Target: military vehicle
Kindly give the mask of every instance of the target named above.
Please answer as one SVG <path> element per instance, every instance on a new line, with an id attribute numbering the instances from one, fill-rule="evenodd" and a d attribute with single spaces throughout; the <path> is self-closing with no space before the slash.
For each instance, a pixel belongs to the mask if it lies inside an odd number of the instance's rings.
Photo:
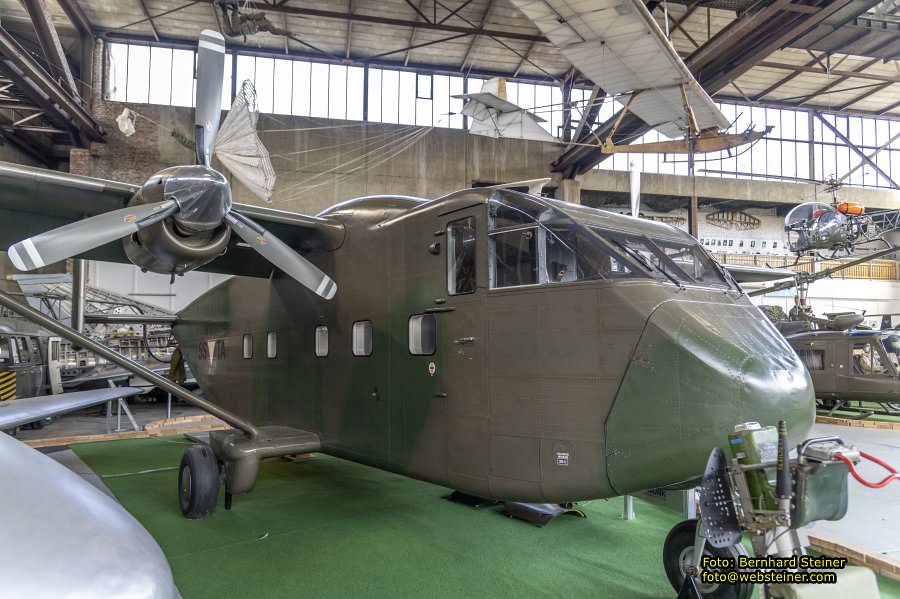
<path id="1" fill-rule="evenodd" d="M 795 441 L 803 439 L 813 423 L 814 401 L 810 377 L 797 355 L 726 271 L 692 237 L 674 227 L 505 189 L 466 189 L 434 200 L 388 195 L 347 200 L 313 216 L 233 203 L 227 178 L 209 166 L 219 117 L 224 41 L 216 32 L 204 31 L 198 49 L 197 165 L 166 169 L 137 186 L 0 163 L 0 239 L 15 264 L 27 270 L 71 256 L 134 263 L 147 270 L 175 275 L 197 268 L 236 274 L 179 312 L 173 331 L 204 394 L 202 398 L 0 292 L 0 303 L 228 422 L 234 427 L 186 450 L 179 472 L 179 504 L 185 516 L 198 519 L 213 514 L 223 482 L 227 509 L 233 495 L 253 490 L 261 458 L 305 452 L 323 452 L 484 497 L 513 501 L 558 503 L 615 496 L 655 488 L 691 488 L 701 479 L 709 453 L 738 422 L 787 423 Z"/>
<path id="2" fill-rule="evenodd" d="M 881 407 L 881 414 L 900 414 L 900 333 L 865 330 L 816 330 L 789 334 L 786 338 L 805 364 L 812 378 L 818 405 L 832 412 L 839 410 L 858 412 L 862 418 L 873 414 L 876 410 L 865 404 L 875 404 Z"/>

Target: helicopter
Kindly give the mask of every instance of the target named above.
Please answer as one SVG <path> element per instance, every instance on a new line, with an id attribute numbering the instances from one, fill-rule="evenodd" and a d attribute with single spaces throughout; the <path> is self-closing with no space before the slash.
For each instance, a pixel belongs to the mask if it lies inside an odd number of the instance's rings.
<path id="1" fill-rule="evenodd" d="M 808 252 L 815 252 L 820 259 L 831 259 L 850 256 L 857 249 L 870 251 L 875 243 L 891 247 L 891 243 L 884 237 L 885 233 L 900 228 L 900 210 L 880 210 L 867 212 L 866 207 L 857 202 L 839 201 L 836 197 L 836 192 L 842 184 L 832 179 L 824 190 L 832 193 L 832 203 L 814 201 L 801 203 L 788 212 L 784 221 L 785 245 L 792 252 L 799 256 Z"/>

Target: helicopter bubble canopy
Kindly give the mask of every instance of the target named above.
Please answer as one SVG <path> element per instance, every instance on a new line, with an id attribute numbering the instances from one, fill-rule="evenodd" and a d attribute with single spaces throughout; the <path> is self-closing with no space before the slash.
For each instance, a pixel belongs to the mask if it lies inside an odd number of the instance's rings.
<path id="1" fill-rule="evenodd" d="M 838 247 L 846 246 L 849 242 L 847 238 L 847 217 L 833 206 L 829 204 L 818 202 L 808 202 L 797 206 L 789 212 L 785 218 L 785 243 L 792 252 L 802 252 L 819 249 L 832 249 Z"/>

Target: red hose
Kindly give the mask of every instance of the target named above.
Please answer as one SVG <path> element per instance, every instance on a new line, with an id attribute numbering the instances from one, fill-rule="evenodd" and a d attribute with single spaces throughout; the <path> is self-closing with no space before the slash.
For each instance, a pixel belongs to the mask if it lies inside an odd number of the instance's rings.
<path id="1" fill-rule="evenodd" d="M 882 480 L 878 482 L 869 482 L 861 477 L 851 460 L 839 453 L 834 454 L 834 456 L 847 464 L 850 472 L 857 481 L 867 487 L 875 489 L 882 488 L 894 480 L 900 480 L 900 474 L 893 467 L 881 460 L 867 453 L 860 451 L 860 456 L 879 465 L 888 470 L 890 474 Z"/>

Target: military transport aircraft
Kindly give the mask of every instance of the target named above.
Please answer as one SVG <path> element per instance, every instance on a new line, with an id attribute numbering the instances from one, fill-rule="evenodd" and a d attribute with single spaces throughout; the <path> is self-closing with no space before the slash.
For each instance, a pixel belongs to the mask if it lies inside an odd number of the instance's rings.
<path id="1" fill-rule="evenodd" d="M 180 311 L 173 330 L 205 397 L 195 396 L 55 322 L 39 322 L 229 422 L 234 428 L 186 451 L 179 475 L 180 508 L 195 519 L 213 513 L 222 481 L 228 508 L 232 495 L 253 489 L 260 458 L 303 452 L 323 452 L 485 497 L 514 501 L 558 503 L 614 496 L 653 488 L 694 486 L 702 475 L 710 450 L 739 422 L 785 420 L 796 439 L 805 438 L 815 415 L 812 385 L 802 362 L 726 271 L 692 237 L 673 227 L 506 189 L 467 189 L 433 200 L 387 195 L 353 199 L 311 216 L 232 203 L 228 180 L 208 165 L 217 124 L 224 40 L 215 32 L 204 31 L 198 49 L 197 165 L 165 169 L 140 187 L 13 165 L 0 164 L 0 239 L 10 252 L 22 267 L 32 268 L 71 256 L 136 263 L 145 269 L 176 274 L 197 268 L 236 274 Z M 42 315 L 0 293 L 0 303 L 38 320 Z"/>

